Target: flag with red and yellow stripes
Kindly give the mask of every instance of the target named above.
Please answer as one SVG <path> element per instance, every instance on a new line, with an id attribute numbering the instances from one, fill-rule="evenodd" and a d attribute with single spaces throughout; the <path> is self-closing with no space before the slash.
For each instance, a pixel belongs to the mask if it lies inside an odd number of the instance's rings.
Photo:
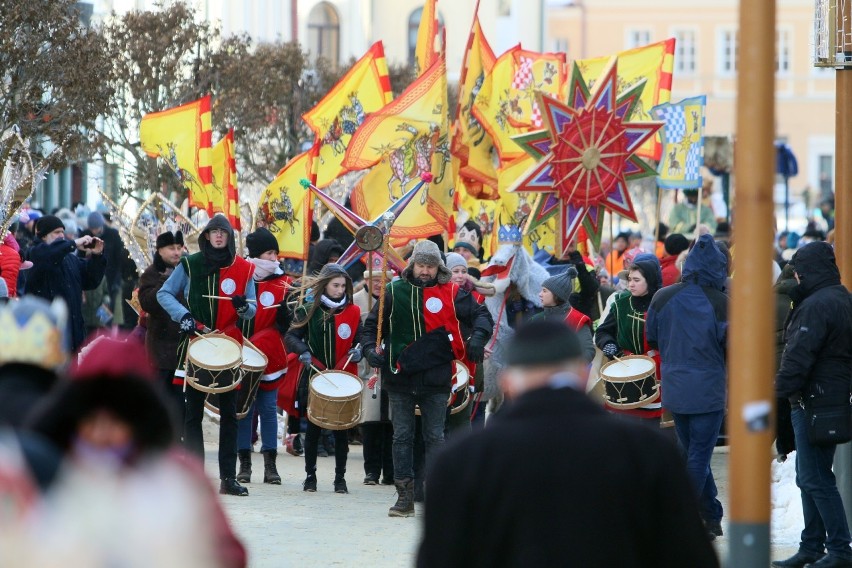
<path id="1" fill-rule="evenodd" d="M 309 249 L 312 214 L 310 190 L 303 184 L 303 180 L 315 180 L 318 146 L 314 145 L 311 149 L 296 156 L 284 167 L 262 193 L 257 211 L 259 225 L 266 226 L 277 239 L 279 246 L 279 257 L 307 260 Z"/>
<path id="2" fill-rule="evenodd" d="M 641 79 L 645 79 L 646 83 L 638 104 L 632 116 L 624 119 L 636 122 L 652 121 L 656 120 L 650 113 L 652 107 L 671 101 L 671 93 L 674 61 L 675 39 L 671 38 L 663 41 L 617 53 L 618 63 L 618 92 L 622 92 Z M 592 83 L 605 69 L 612 56 L 605 56 L 576 61 L 582 75 L 591 87 Z M 660 160 L 662 153 L 661 135 L 658 133 L 642 145 L 634 154 L 648 159 Z"/>
<path id="3" fill-rule="evenodd" d="M 236 230 L 241 230 L 236 164 L 234 156 L 233 128 L 212 148 L 213 163 L 212 167 L 213 181 L 212 207 L 214 212 L 220 212 L 225 215 L 232 227 Z"/>
<path id="4" fill-rule="evenodd" d="M 210 215 L 214 214 L 212 196 L 214 192 L 212 168 L 212 133 L 210 103 L 211 99 L 209 95 L 197 100 L 174 108 L 147 114 L 142 118 L 140 125 L 140 143 L 142 148 L 150 157 L 161 158 L 175 174 L 182 185 L 189 191 L 189 205 L 206 211 Z"/>
<path id="5" fill-rule="evenodd" d="M 415 49 L 414 65 L 416 78 L 422 75 L 441 57 L 443 46 L 439 44 L 440 38 L 440 27 L 437 10 L 437 0 L 427 0 L 422 10 L 419 24 Z"/>
<path id="6" fill-rule="evenodd" d="M 332 87 L 319 103 L 302 117 L 314 133 L 316 139 L 319 143 L 319 154 L 316 187 L 324 188 L 346 171 L 341 165 L 352 136 L 365 119 L 367 115 L 379 110 L 392 100 L 391 86 L 382 42 L 378 41 L 352 67 L 336 85 Z"/>

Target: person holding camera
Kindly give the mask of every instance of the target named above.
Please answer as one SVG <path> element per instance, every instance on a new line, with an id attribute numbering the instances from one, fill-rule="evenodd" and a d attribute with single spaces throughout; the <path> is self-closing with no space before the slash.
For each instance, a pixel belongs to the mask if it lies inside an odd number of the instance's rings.
<path id="1" fill-rule="evenodd" d="M 67 240 L 64 235 L 65 227 L 62 221 L 56 216 L 48 215 L 40 218 L 36 225 L 36 242 L 28 253 L 28 260 L 32 261 L 33 266 L 28 275 L 27 286 L 27 293 L 52 301 L 55 297 L 60 297 L 66 302 L 68 309 L 68 330 L 71 350 L 76 351 L 86 338 L 86 329 L 82 306 L 83 291 L 97 288 L 104 277 L 107 263 L 103 256 L 104 243 L 100 238 L 85 236 L 72 240 Z M 76 251 L 80 251 L 85 256 L 77 256 Z"/>
<path id="2" fill-rule="evenodd" d="M 785 331 L 786 346 L 775 381 L 777 397 L 789 399 L 796 446 L 796 481 L 801 493 L 804 522 L 799 550 L 793 557 L 772 563 L 777 567 L 852 568 L 852 552 L 849 528 L 832 468 L 836 445 L 850 440 L 850 399 L 852 391 L 852 296 L 842 284 L 833 249 L 827 242 L 812 242 L 800 248 L 791 260 L 798 285 L 789 293 L 794 305 Z"/>

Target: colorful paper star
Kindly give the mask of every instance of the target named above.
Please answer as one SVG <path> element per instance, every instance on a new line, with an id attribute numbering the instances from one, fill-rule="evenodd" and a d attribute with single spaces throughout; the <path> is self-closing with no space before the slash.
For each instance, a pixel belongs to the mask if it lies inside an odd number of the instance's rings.
<path id="1" fill-rule="evenodd" d="M 557 246 L 565 254 L 579 227 L 584 226 L 590 235 L 600 235 L 605 209 L 634 221 L 638 220 L 627 188 L 628 181 L 656 174 L 655 169 L 633 154 L 662 127 L 663 122 L 628 122 L 646 83 L 642 80 L 618 96 L 617 61 L 614 57 L 591 91 L 575 63 L 573 68 L 567 105 L 546 95 L 537 95 L 547 129 L 524 134 L 513 138 L 528 154 L 537 160 L 508 190 L 540 193 L 525 228 L 528 232 L 557 214 Z"/>

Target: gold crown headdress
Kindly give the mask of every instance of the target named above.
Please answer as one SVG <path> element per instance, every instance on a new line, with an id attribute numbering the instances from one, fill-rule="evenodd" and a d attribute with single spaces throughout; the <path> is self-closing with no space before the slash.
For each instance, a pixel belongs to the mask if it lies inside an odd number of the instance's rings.
<path id="1" fill-rule="evenodd" d="M 67 310 L 64 300 L 57 299 L 50 303 L 43 299 L 25 295 L 22 299 L 10 301 L 6 306 L 0 307 L 0 327 L 3 331 L 0 335 L 0 365 L 11 363 L 29 364 L 47 369 L 56 369 L 64 364 L 68 357 L 67 328 Z"/>

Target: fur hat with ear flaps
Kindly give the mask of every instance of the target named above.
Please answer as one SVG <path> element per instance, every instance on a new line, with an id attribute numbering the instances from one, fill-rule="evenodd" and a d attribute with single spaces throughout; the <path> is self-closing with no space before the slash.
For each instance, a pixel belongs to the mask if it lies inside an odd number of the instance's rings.
<path id="1" fill-rule="evenodd" d="M 450 270 L 446 266 L 438 247 L 433 241 L 423 240 L 416 243 L 410 257 L 408 266 L 403 270 L 402 277 L 408 279 L 413 273 L 413 266 L 417 263 L 438 267 L 437 280 L 439 284 L 445 284 L 450 281 L 452 275 Z"/>

